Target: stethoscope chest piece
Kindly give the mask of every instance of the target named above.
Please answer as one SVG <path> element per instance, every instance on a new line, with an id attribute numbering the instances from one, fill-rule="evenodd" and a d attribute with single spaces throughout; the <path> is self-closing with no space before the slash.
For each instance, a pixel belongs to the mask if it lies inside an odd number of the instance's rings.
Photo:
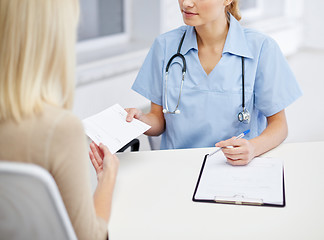
<path id="1" fill-rule="evenodd" d="M 242 111 L 238 114 L 238 118 L 239 122 L 246 123 L 247 125 L 250 121 L 250 114 L 248 110 L 247 109 L 243 109 L 243 111 Z"/>

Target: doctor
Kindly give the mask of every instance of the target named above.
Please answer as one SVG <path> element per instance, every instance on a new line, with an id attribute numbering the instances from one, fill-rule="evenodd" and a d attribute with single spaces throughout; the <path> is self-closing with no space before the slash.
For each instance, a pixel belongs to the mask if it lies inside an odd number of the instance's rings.
<path id="1" fill-rule="evenodd" d="M 186 25 L 161 35 L 154 42 L 133 85 L 132 89 L 139 93 L 151 101 L 151 111 L 147 114 L 143 114 L 140 110 L 133 108 L 125 109 L 128 113 L 127 121 L 137 118 L 153 127 L 145 133 L 153 137 L 162 134 L 161 149 L 174 149 L 200 147 L 218 147 L 234 146 L 231 148 L 224 148 L 223 151 L 229 163 L 233 165 L 246 165 L 255 157 L 279 145 L 287 136 L 288 130 L 285 113 L 285 108 L 294 101 L 301 96 L 301 91 L 284 57 L 275 41 L 269 37 L 252 29 L 243 28 L 239 23 L 240 17 L 238 6 L 238 0 L 179 0 L 180 9 Z M 251 132 L 243 139 L 237 139 L 233 138 L 249 128 Z"/>

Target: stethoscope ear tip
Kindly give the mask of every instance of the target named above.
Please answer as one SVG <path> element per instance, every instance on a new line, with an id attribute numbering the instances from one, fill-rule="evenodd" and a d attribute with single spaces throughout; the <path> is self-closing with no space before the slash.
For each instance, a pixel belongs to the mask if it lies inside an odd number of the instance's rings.
<path id="1" fill-rule="evenodd" d="M 180 114 L 180 110 L 178 108 L 175 112 L 175 114 Z"/>
<path id="2" fill-rule="evenodd" d="M 167 113 L 167 110 L 165 109 L 164 108 L 162 112 L 165 114 Z"/>

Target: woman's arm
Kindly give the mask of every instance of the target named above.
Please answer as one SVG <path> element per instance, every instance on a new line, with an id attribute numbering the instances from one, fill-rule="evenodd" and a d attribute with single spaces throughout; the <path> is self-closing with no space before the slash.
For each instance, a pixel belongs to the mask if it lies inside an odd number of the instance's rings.
<path id="1" fill-rule="evenodd" d="M 102 208 L 103 213 L 99 213 L 98 203 L 94 203 L 96 200 L 92 193 L 89 170 L 89 162 L 86 138 L 81 121 L 70 113 L 68 113 L 57 122 L 49 143 L 44 146 L 49 148 L 48 153 L 48 168 L 55 180 L 57 184 L 74 229 L 78 239 L 107 239 L 107 221 L 109 213 Z M 103 205 L 106 200 L 106 208 L 110 208 L 110 202 L 112 189 L 116 173 L 110 175 L 112 178 L 109 184 L 104 181 L 98 185 L 96 192 L 105 196 L 105 199 L 100 198 Z"/>
<path id="2" fill-rule="evenodd" d="M 264 131 L 258 136 L 250 140 L 242 139 L 235 139 L 235 137 L 218 143 L 214 146 L 219 147 L 224 147 L 222 150 L 224 154 L 227 158 L 228 162 L 233 165 L 245 165 L 249 163 L 253 158 L 258 156 L 274 148 L 280 144 L 286 139 L 288 132 L 288 128 L 285 114 L 285 110 L 283 110 L 267 118 L 268 125 Z M 235 148 L 225 148 L 229 146 L 233 146 Z"/>
<path id="3" fill-rule="evenodd" d="M 127 108 L 125 109 L 128 113 L 126 120 L 126 121 L 131 122 L 133 118 L 135 118 L 146 123 L 152 127 L 149 130 L 145 132 L 146 135 L 151 136 L 157 136 L 163 133 L 165 129 L 165 122 L 164 115 L 162 111 L 163 110 L 162 106 L 156 104 L 152 102 L 151 103 L 151 109 L 149 113 L 145 114 L 142 113 L 139 109 L 133 108 Z"/>
<path id="4" fill-rule="evenodd" d="M 91 143 L 90 146 L 91 151 L 89 153 L 90 158 L 93 165 L 95 169 L 97 174 L 98 184 L 95 191 L 94 196 L 94 206 L 96 211 L 96 215 L 99 216 L 108 222 L 110 217 L 111 212 L 112 198 L 118 167 L 119 161 L 116 155 L 112 155 L 106 146 L 102 144 L 98 147 L 95 143 Z"/>

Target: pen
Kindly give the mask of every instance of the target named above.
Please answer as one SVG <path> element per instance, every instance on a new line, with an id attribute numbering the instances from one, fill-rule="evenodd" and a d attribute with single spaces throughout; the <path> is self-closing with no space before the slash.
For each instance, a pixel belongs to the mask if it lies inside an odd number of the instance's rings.
<path id="1" fill-rule="evenodd" d="M 235 139 L 239 139 L 244 137 L 244 136 L 250 132 L 250 130 L 247 130 L 237 136 L 236 138 L 235 136 Z M 220 151 L 220 150 L 224 148 L 225 147 L 222 147 L 209 154 L 209 156 L 211 156 Z M 230 148 L 229 146 L 228 148 Z"/>

